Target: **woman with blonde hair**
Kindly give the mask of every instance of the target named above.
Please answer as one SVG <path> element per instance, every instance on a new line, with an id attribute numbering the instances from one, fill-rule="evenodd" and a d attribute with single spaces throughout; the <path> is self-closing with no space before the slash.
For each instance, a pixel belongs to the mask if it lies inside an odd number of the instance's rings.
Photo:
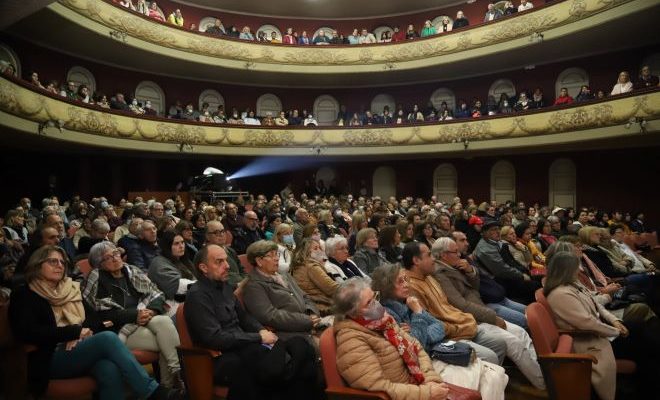
<path id="1" fill-rule="evenodd" d="M 299 247 L 295 249 L 290 266 L 290 272 L 300 287 L 310 298 L 316 305 L 319 310 L 321 316 L 330 315 L 333 304 L 332 299 L 338 285 L 328 274 L 325 269 L 324 264 L 327 258 L 326 254 L 321 248 L 319 242 L 311 239 L 303 239 Z"/>

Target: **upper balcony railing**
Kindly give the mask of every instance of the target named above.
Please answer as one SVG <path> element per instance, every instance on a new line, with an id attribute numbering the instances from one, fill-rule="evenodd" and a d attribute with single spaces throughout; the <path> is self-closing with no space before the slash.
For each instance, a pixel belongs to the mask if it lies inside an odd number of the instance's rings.
<path id="1" fill-rule="evenodd" d="M 608 98 L 604 100 L 525 112 L 516 114 L 410 125 L 392 125 L 372 127 L 287 127 L 226 125 L 137 116 L 72 101 L 35 88 L 28 83 L 3 76 L 0 80 L 0 125 L 28 134 L 37 135 L 43 134 L 55 139 L 96 146 L 131 150 L 169 152 L 188 152 L 239 156 L 286 155 L 363 156 L 361 155 L 468 153 L 487 150 L 550 146 L 642 134 L 656 135 L 660 130 L 660 90 L 656 88 Z"/>
<path id="2" fill-rule="evenodd" d="M 649 8 L 657 6 L 657 0 L 566 0 L 550 3 L 532 10 L 499 19 L 492 22 L 412 41 L 368 45 L 318 46 L 301 46 L 255 42 L 223 37 L 216 37 L 180 28 L 125 9 L 107 0 L 61 0 L 48 8 L 72 22 L 103 32 L 97 24 L 116 33 L 129 45 L 171 57 L 229 68 L 284 73 L 318 74 L 376 72 L 424 68 L 533 45 L 543 36 L 548 40 L 557 39 Z"/>

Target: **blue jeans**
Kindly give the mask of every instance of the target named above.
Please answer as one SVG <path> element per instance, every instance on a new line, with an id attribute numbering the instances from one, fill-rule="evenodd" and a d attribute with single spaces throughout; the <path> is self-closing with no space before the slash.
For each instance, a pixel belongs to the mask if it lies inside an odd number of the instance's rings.
<path id="1" fill-rule="evenodd" d="M 56 350 L 51 361 L 50 370 L 50 377 L 54 379 L 64 379 L 91 375 L 96 379 L 99 389 L 99 400 L 111 400 L 124 398 L 124 379 L 140 398 L 147 398 L 157 389 L 158 383 L 147 375 L 144 369 L 136 360 L 132 354 L 115 333 L 107 331 L 96 334 L 81 341 L 72 350 L 68 351 L 61 349 Z"/>
<path id="2" fill-rule="evenodd" d="M 525 314 L 526 306 L 506 298 L 498 303 L 490 303 L 486 305 L 495 311 L 498 316 L 506 321 L 527 329 L 527 322 Z"/>

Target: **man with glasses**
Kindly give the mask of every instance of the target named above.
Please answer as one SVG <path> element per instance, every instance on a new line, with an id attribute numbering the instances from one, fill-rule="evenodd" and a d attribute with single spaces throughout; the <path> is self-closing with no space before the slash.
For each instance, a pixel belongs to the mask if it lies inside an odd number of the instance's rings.
<path id="1" fill-rule="evenodd" d="M 238 254 L 244 254 L 249 245 L 259 240 L 265 239 L 265 236 L 260 227 L 259 219 L 257 215 L 254 211 L 247 211 L 244 215 L 244 227 L 235 233 L 233 247 Z"/>
<path id="2" fill-rule="evenodd" d="M 225 250 L 227 257 L 227 261 L 229 265 L 229 277 L 228 282 L 232 285 L 236 285 L 244 279 L 247 275 L 234 249 L 226 245 L 226 231 L 223 226 L 219 221 L 209 221 L 206 226 L 205 239 L 205 246 L 216 245 Z"/>
<path id="3" fill-rule="evenodd" d="M 503 338 L 507 345 L 507 356 L 516 363 L 521 371 L 535 387 L 541 389 L 545 387 L 543 378 L 530 337 L 522 327 L 514 323 L 507 323 L 481 300 L 478 289 L 479 278 L 478 273 L 467 261 L 460 258 L 460 252 L 456 242 L 450 238 L 444 237 L 439 239 L 432 245 L 432 254 L 435 261 L 436 270 L 434 277 L 439 283 L 447 297 L 448 302 L 458 309 L 473 316 L 477 322 L 479 329 L 487 332 L 491 335 Z M 524 313 L 525 306 L 519 305 L 521 307 L 519 311 Z M 524 319 L 523 313 L 519 317 Z"/>
<path id="4" fill-rule="evenodd" d="M 226 203 L 225 209 L 226 215 L 221 221 L 223 226 L 234 234 L 238 229 L 242 228 L 244 224 L 244 217 L 238 214 L 238 206 L 234 203 Z"/>

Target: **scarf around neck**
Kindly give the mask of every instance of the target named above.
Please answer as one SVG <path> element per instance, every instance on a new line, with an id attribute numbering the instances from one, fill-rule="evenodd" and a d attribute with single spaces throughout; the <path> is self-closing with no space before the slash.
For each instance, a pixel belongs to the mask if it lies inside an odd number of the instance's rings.
<path id="1" fill-rule="evenodd" d="M 71 278 L 67 277 L 58 283 L 55 289 L 42 279 L 35 279 L 29 284 L 29 288 L 40 296 L 48 301 L 53 311 L 57 326 L 62 327 L 70 325 L 82 325 L 85 319 L 85 313 L 83 305 L 79 282 L 75 282 Z"/>
<path id="2" fill-rule="evenodd" d="M 386 319 L 372 321 L 366 320 L 361 317 L 352 319 L 358 324 L 372 331 L 379 332 L 395 347 L 402 358 L 410 374 L 410 383 L 415 383 L 419 385 L 423 384 L 425 380 L 423 373 L 420 366 L 418 354 L 420 350 L 414 343 L 409 341 L 395 329 L 397 325 L 393 317 L 388 315 Z"/>

